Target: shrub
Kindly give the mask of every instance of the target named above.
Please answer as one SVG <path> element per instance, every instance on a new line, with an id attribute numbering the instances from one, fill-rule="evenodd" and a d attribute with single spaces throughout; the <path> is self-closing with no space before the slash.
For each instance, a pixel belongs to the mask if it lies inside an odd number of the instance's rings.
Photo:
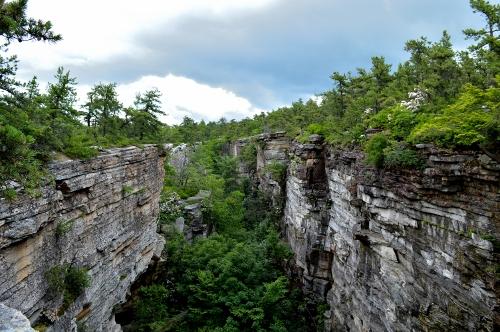
<path id="1" fill-rule="evenodd" d="M 160 207 L 160 223 L 164 224 L 165 223 L 173 223 L 179 217 L 183 215 L 183 210 L 181 204 L 181 198 L 177 193 L 173 192 L 165 192 L 161 194 Z"/>
<path id="2" fill-rule="evenodd" d="M 71 303 L 84 291 L 84 289 L 90 285 L 90 278 L 87 273 L 87 269 L 82 267 L 74 267 L 68 264 L 53 266 L 46 274 L 46 278 L 49 285 L 49 290 L 56 294 L 61 294 L 63 297 L 63 304 L 62 309 L 63 311 L 68 308 Z"/>
<path id="3" fill-rule="evenodd" d="M 15 189 L 11 188 L 5 188 L 2 193 L 5 198 L 9 201 L 14 201 L 17 197 L 17 191 Z"/>
<path id="4" fill-rule="evenodd" d="M 403 145 L 399 144 L 394 144 L 384 149 L 384 166 L 388 168 L 415 168 L 419 169 L 423 167 L 425 163 L 423 159 L 419 156 L 417 152 Z"/>
<path id="5" fill-rule="evenodd" d="M 384 163 L 384 150 L 389 144 L 388 140 L 384 133 L 379 133 L 374 135 L 367 141 L 365 145 L 364 150 L 366 154 L 365 159 L 368 164 L 375 166 L 378 168 L 382 167 Z"/>
<path id="6" fill-rule="evenodd" d="M 87 130 L 76 125 L 65 123 L 61 125 L 62 130 L 61 137 L 62 146 L 54 146 L 55 149 L 60 151 L 69 157 L 77 159 L 88 159 L 94 157 L 98 155 L 98 149 L 91 147 L 96 144 L 95 138 L 91 136 Z"/>
<path id="7" fill-rule="evenodd" d="M 138 320 L 142 322 L 146 322 L 159 321 L 164 320 L 167 316 L 167 306 L 170 293 L 169 290 L 162 285 L 153 284 L 153 285 L 140 288 L 139 293 L 139 298 L 141 299 L 135 302 L 135 308 L 137 315 Z"/>
<path id="8" fill-rule="evenodd" d="M 56 228 L 56 236 L 60 237 L 61 236 L 68 232 L 71 228 L 74 222 L 74 219 L 70 219 L 72 220 L 63 221 L 59 222 Z"/>
<path id="9" fill-rule="evenodd" d="M 500 125 L 500 88 L 494 87 L 484 90 L 468 85 L 460 96 L 457 101 L 450 105 L 444 110 L 443 114 L 430 118 L 419 125 L 412 131 L 409 137 L 409 141 L 413 143 L 425 143 L 430 142 L 447 147 L 468 147 L 482 145 L 489 145 L 493 147 L 499 143 Z"/>
<path id="10" fill-rule="evenodd" d="M 8 181 L 14 181 L 20 184 L 28 193 L 33 195 L 37 194 L 37 190 L 42 181 L 44 174 L 41 170 L 41 162 L 36 158 L 35 153 L 31 148 L 34 141 L 32 137 L 24 134 L 14 126 L 8 125 L 3 125 L 0 121 L 0 161 L 0 195 L 12 200 L 16 198 L 17 194 L 14 190 L 6 185 Z"/>
<path id="11" fill-rule="evenodd" d="M 281 184 L 283 184 L 285 180 L 287 168 L 287 165 L 276 161 L 273 161 L 265 166 L 264 171 L 270 173 L 272 179 L 277 182 Z"/>
<path id="12" fill-rule="evenodd" d="M 129 194 L 133 193 L 134 189 L 133 187 L 128 185 L 124 185 L 122 188 L 122 193 L 124 196 L 128 196 Z"/>
<path id="13" fill-rule="evenodd" d="M 391 137 L 398 139 L 402 139 L 406 138 L 417 123 L 417 116 L 415 113 L 400 105 L 397 105 L 383 110 L 369 118 L 367 124 L 369 127 L 389 130 Z"/>
<path id="14" fill-rule="evenodd" d="M 240 156 L 240 160 L 243 162 L 247 169 L 251 171 L 255 171 L 257 167 L 257 147 L 255 143 L 249 143 L 242 148 Z"/>

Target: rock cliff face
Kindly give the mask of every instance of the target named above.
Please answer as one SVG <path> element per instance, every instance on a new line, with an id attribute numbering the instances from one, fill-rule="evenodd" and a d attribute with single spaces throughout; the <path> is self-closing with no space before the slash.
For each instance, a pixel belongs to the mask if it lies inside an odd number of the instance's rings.
<path id="1" fill-rule="evenodd" d="M 257 185 L 260 190 L 269 194 L 273 208 L 280 212 L 283 207 L 285 198 L 284 195 L 284 182 L 286 175 L 286 170 L 289 159 L 289 152 L 291 141 L 283 132 L 268 134 L 263 134 L 255 138 L 257 149 L 256 175 Z"/>
<path id="2" fill-rule="evenodd" d="M 322 143 L 321 137 L 313 137 L 309 144 L 292 143 L 288 147 L 288 170 L 285 188 L 284 226 L 287 239 L 295 255 L 295 264 L 305 289 L 326 300 L 330 307 L 326 314 L 326 330 L 341 331 L 438 331 L 443 330 L 492 331 L 499 325 L 498 286 L 498 241 L 500 237 L 500 204 L 499 185 L 500 165 L 485 154 L 472 152 L 459 154 L 436 150 L 430 147 L 421 147 L 421 155 L 427 162 L 424 170 L 377 170 L 363 164 L 363 154 L 358 151 L 338 151 Z M 267 155 L 262 150 L 259 159 Z"/>
<path id="3" fill-rule="evenodd" d="M 92 331 L 107 331 L 120 330 L 114 322 L 113 307 L 124 299 L 130 285 L 147 267 L 153 256 L 160 254 L 164 241 L 157 233 L 158 206 L 163 177 L 163 152 L 153 146 L 147 146 L 141 149 L 133 147 L 107 150 L 97 157 L 86 161 L 64 161 L 51 164 L 49 168 L 55 181 L 43 188 L 41 196 L 37 198 L 23 197 L 12 203 L 0 200 L 0 301 L 26 315 L 31 322 L 42 321 L 56 331 L 70 331 L 78 324 Z M 62 306 L 62 294 L 50 291 L 46 273 L 53 268 L 64 264 L 86 268 L 91 280 L 90 285 L 63 313 Z"/>

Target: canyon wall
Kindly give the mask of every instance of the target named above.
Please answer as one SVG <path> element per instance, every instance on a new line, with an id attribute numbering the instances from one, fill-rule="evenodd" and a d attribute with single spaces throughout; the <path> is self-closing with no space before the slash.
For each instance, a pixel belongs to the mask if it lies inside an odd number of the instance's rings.
<path id="1" fill-rule="evenodd" d="M 113 307 L 124 300 L 130 285 L 147 267 L 153 257 L 160 254 L 165 241 L 157 232 L 160 194 L 164 175 L 163 161 L 164 151 L 156 146 L 146 146 L 104 150 L 98 157 L 82 161 L 74 160 L 55 162 L 48 166 L 54 180 L 42 188 L 40 196 L 36 198 L 21 196 L 14 202 L 0 201 L 0 302 L 23 313 L 32 323 L 40 322 L 55 331 L 70 331 L 81 325 L 91 331 L 112 331 L 121 329 L 114 322 Z M 63 306 L 63 294 L 49 290 L 48 272 L 59 266 L 69 266 L 87 269 L 91 284 L 70 305 Z"/>
<path id="2" fill-rule="evenodd" d="M 284 234 L 294 253 L 295 269 L 306 291 L 328 302 L 329 310 L 325 313 L 326 331 L 444 331 L 455 330 L 478 331 L 494 331 L 499 325 L 498 284 L 497 278 L 499 267 L 498 259 L 500 223 L 499 164 L 484 153 L 474 152 L 453 153 L 435 149 L 430 146 L 419 146 L 419 152 L 426 164 L 423 170 L 407 170 L 403 169 L 381 170 L 366 166 L 361 151 L 341 151 L 323 143 L 321 137 L 314 135 L 308 144 L 291 143 L 284 152 L 281 138 L 276 145 L 271 136 L 262 142 L 258 159 L 270 160 L 277 151 L 281 162 L 283 154 L 287 156 L 288 169 L 285 183 L 280 186 L 285 199 L 283 218 Z M 277 188 L 271 188 L 270 194 L 276 194 Z M 265 182 L 268 176 L 258 176 Z"/>

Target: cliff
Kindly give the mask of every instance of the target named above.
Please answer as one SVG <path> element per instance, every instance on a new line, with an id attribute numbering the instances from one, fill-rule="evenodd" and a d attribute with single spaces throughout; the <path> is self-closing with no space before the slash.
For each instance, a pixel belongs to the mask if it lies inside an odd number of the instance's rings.
<path id="1" fill-rule="evenodd" d="M 329 309 L 326 313 L 326 331 L 443 331 L 447 330 L 492 331 L 498 327 L 498 247 L 500 236 L 500 206 L 499 185 L 500 165 L 485 154 L 477 152 L 450 153 L 422 145 L 419 153 L 427 164 L 423 170 L 379 170 L 365 165 L 361 151 L 340 151 L 323 143 L 320 137 L 314 136 L 309 144 L 290 143 L 285 150 L 280 137 L 277 144 L 272 136 L 261 140 L 258 160 L 268 160 L 278 154 L 280 163 L 287 156 L 287 177 L 278 190 L 272 185 L 268 193 L 283 195 L 285 199 L 283 217 L 284 234 L 294 253 L 295 271 L 305 290 L 328 303 Z M 269 177 L 261 167 L 259 181 L 265 183 Z"/>
<path id="2" fill-rule="evenodd" d="M 147 267 L 153 257 L 159 255 L 165 241 L 156 233 L 161 188 L 164 174 L 162 152 L 156 146 L 145 146 L 106 150 L 95 158 L 83 161 L 72 160 L 52 163 L 49 168 L 54 180 L 42 188 L 40 198 L 21 197 L 12 203 L 0 200 L 0 297 L 0 301 L 26 315 L 32 323 L 41 322 L 56 331 L 69 331 L 77 325 L 86 327 L 92 331 L 112 331 L 120 328 L 114 324 L 113 307 L 124 299 L 130 285 Z M 48 274 L 54 267 L 68 266 L 86 269 L 91 283 L 72 303 L 63 306 L 63 294 L 49 290 Z"/>

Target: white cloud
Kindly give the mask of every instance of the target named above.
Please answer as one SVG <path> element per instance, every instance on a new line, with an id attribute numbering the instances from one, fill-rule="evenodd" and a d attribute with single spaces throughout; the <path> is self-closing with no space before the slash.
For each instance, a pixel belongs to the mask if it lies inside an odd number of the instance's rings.
<path id="1" fill-rule="evenodd" d="M 140 48 L 132 42 L 134 36 L 140 32 L 149 31 L 159 27 L 173 28 L 177 19 L 188 16 L 210 16 L 223 17 L 250 10 L 257 10 L 265 7 L 278 0 L 144 0 L 140 1 L 122 0 L 89 0 L 85 1 L 67 0 L 30 0 L 28 4 L 28 15 L 33 17 L 52 21 L 55 31 L 62 34 L 64 39 L 54 45 L 39 43 L 24 43 L 12 45 L 11 50 L 18 56 L 26 70 L 52 70 L 61 65 L 72 65 L 103 61 L 115 55 L 127 55 L 137 57 L 144 57 L 148 55 L 148 50 Z"/>
<path id="2" fill-rule="evenodd" d="M 177 124 L 181 122 L 184 116 L 188 116 L 197 120 L 216 121 L 223 117 L 230 119 L 235 118 L 240 119 L 246 117 L 250 117 L 265 110 L 254 107 L 247 99 L 243 98 L 228 90 L 199 83 L 191 79 L 185 77 L 169 74 L 163 77 L 157 76 L 145 76 L 131 83 L 118 85 L 117 90 L 121 102 L 126 106 L 132 106 L 137 92 L 144 92 L 149 89 L 158 88 L 162 94 L 161 100 L 164 112 L 168 115 L 161 118 L 162 121 L 171 124 Z M 92 88 L 87 85 L 79 85 L 77 90 L 80 101 L 83 105 L 86 99 L 86 93 Z"/>

